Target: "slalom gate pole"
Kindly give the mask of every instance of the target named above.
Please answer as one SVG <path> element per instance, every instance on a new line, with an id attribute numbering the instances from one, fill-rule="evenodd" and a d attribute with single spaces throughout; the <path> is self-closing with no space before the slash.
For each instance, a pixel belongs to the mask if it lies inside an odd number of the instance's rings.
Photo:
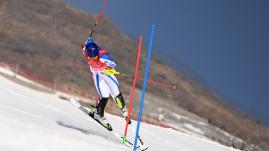
<path id="1" fill-rule="evenodd" d="M 97 18 L 96 16 L 96 21 L 93 27 L 92 28 L 90 35 L 89 39 L 90 38 L 91 38 L 94 32 L 95 28 L 100 21 L 102 17 L 103 12 L 106 4 L 106 0 L 103 0 L 103 3 L 102 8 L 99 12 Z"/>
<path id="2" fill-rule="evenodd" d="M 133 147 L 133 151 L 136 151 L 137 145 L 137 140 L 138 138 L 140 125 L 142 114 L 144 102 L 145 93 L 147 84 L 148 73 L 149 69 L 151 53 L 153 44 L 155 30 L 155 26 L 153 23 L 151 33 L 149 46 L 147 59 L 145 75 L 144 76 L 144 82 L 143 86 L 141 99 L 140 104 L 138 118 L 136 132 L 135 141 Z"/>
<path id="3" fill-rule="evenodd" d="M 130 114 L 132 110 L 133 99 L 134 97 L 136 84 L 137 76 L 139 65 L 141 51 L 142 43 L 142 36 L 140 36 L 139 44 L 138 49 L 137 59 L 136 62 L 136 67 L 135 69 L 133 82 L 131 94 L 130 99 L 128 110 L 128 114 L 125 127 L 124 134 L 124 140 L 123 140 L 125 143 L 127 134 L 128 128 L 129 122 L 128 122 L 130 119 Z"/>

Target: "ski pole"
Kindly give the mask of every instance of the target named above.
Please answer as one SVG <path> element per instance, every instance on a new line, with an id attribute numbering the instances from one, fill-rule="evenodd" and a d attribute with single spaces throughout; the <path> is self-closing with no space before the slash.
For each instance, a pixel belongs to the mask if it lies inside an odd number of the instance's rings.
<path id="1" fill-rule="evenodd" d="M 177 88 L 175 84 L 173 85 L 165 83 L 162 83 L 157 81 L 151 80 L 147 80 L 148 83 L 155 85 L 161 86 L 162 87 L 171 88 L 175 91 Z M 137 80 L 143 81 L 144 79 L 141 77 L 137 77 Z"/>
<path id="2" fill-rule="evenodd" d="M 100 21 L 101 20 L 105 5 L 106 5 L 106 0 L 104 0 L 103 3 L 102 8 L 99 12 L 97 18 L 96 16 L 96 21 L 93 27 L 92 28 L 90 35 L 89 39 L 90 37 L 91 39 L 94 32 L 95 28 Z"/>
<path id="3" fill-rule="evenodd" d="M 156 85 L 167 88 L 172 88 L 174 90 L 178 89 L 177 88 L 175 84 L 173 85 L 165 83 L 152 80 L 147 80 L 147 82 L 151 84 Z M 134 76 L 128 74 L 117 72 L 116 74 L 123 76 L 130 77 L 130 78 L 134 78 Z M 137 80 L 142 81 L 145 79 L 141 77 L 136 77 Z"/>
<path id="4" fill-rule="evenodd" d="M 174 90 L 178 89 L 177 88 L 175 84 L 173 85 L 165 83 L 152 80 L 147 80 L 147 83 L 154 85 L 157 85 L 161 87 L 170 88 Z M 137 80 L 142 81 L 144 81 L 144 78 L 140 77 L 137 77 Z M 130 77 L 130 75 L 125 74 L 121 74 L 121 75 Z"/>
<path id="5" fill-rule="evenodd" d="M 173 85 L 165 83 L 152 80 L 147 80 L 147 82 L 151 84 L 156 85 L 167 88 L 172 88 L 174 90 L 178 89 L 177 88 L 175 84 Z M 134 76 L 129 74 L 119 72 L 114 69 L 108 69 L 104 70 L 104 73 L 108 75 L 116 75 L 114 74 L 124 76 L 132 78 L 134 78 Z M 141 77 L 136 77 L 137 80 L 142 81 L 145 79 Z"/>

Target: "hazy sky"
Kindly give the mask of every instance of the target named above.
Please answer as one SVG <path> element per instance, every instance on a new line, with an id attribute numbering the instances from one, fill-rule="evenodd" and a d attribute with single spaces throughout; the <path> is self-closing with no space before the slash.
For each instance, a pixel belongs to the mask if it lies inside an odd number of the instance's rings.
<path id="1" fill-rule="evenodd" d="M 108 0 L 104 16 L 111 18 L 118 27 L 137 39 L 141 33 L 147 42 L 150 34 L 151 24 L 156 24 L 155 52 L 175 68 L 178 63 L 180 69 L 186 72 L 201 81 L 209 87 L 217 92 L 235 106 L 242 111 L 250 113 L 252 117 L 262 121 L 269 126 L 269 58 L 269 0 L 131 0 Z M 97 14 L 102 4 L 102 0 L 64 0 L 86 11 Z"/>

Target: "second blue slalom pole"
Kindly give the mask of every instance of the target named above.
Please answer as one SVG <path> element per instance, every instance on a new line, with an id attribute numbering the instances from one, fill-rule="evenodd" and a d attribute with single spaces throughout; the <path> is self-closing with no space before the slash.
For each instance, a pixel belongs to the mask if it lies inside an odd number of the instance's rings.
<path id="1" fill-rule="evenodd" d="M 144 81 L 142 91 L 142 95 L 141 97 L 139 110 L 137 126 L 136 130 L 135 143 L 134 141 L 133 151 L 136 151 L 137 141 L 138 140 L 140 124 L 142 116 L 144 101 L 145 94 L 147 83 L 149 69 L 150 63 L 151 53 L 153 45 L 154 36 L 155 32 L 155 26 L 153 23 L 151 33 L 149 46 L 147 60 L 146 65 L 146 69 L 144 77 Z"/>

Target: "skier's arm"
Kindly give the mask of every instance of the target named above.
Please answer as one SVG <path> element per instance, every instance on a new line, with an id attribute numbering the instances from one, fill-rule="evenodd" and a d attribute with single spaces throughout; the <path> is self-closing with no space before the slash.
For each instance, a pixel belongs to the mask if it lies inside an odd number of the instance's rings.
<path id="1" fill-rule="evenodd" d="M 116 64 L 112 59 L 107 53 L 104 54 L 100 56 L 100 61 L 104 63 L 109 67 L 114 69 L 116 66 Z"/>
<path id="2" fill-rule="evenodd" d="M 86 58 L 87 56 L 85 49 L 85 44 L 83 43 L 81 45 L 81 49 L 82 53 Z"/>

